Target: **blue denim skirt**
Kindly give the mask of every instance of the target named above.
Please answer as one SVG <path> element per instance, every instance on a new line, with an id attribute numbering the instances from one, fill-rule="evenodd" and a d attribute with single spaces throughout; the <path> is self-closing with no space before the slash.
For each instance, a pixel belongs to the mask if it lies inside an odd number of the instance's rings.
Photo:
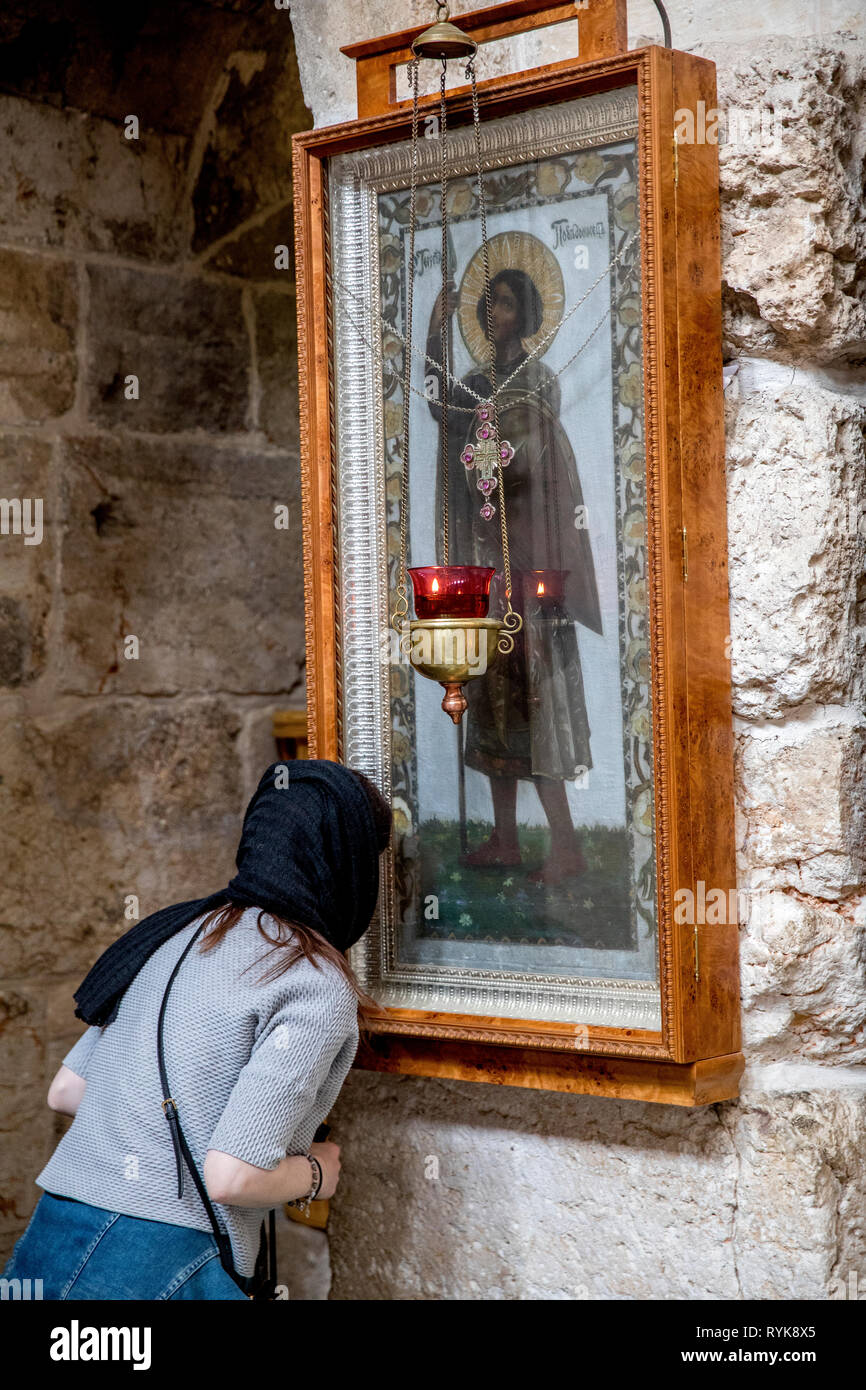
<path id="1" fill-rule="evenodd" d="M 18 1241 L 3 1273 L 3 1278 L 31 1279 L 31 1296 L 49 1300 L 249 1300 L 222 1267 L 213 1235 L 202 1230 L 129 1216 L 45 1192 L 40 1198 L 26 1230 Z"/>

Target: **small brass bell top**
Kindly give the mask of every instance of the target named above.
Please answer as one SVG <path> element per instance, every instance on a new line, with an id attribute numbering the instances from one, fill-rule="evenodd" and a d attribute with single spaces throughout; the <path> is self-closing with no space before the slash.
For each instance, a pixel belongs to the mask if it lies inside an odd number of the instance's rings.
<path id="1" fill-rule="evenodd" d="M 449 21 L 449 9 L 447 4 L 441 3 L 437 5 L 437 21 L 417 37 L 412 44 L 413 51 L 418 57 L 432 59 L 447 59 L 473 56 L 477 50 L 477 43 Z"/>

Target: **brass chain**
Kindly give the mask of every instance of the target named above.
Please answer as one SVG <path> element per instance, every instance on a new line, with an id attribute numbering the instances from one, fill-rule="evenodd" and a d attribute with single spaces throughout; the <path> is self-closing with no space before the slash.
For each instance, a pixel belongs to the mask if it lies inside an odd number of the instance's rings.
<path id="1" fill-rule="evenodd" d="M 418 73 L 420 60 L 416 55 L 409 63 L 409 78 L 412 88 L 412 125 L 411 150 L 409 248 L 409 269 L 406 297 L 406 333 L 404 351 L 404 371 L 402 415 L 399 581 L 397 587 L 397 599 L 392 617 L 392 626 L 401 633 L 400 650 L 407 654 L 408 633 L 402 631 L 404 622 L 408 617 L 408 593 L 406 581 L 407 543 L 407 526 L 409 499 L 409 438 L 410 426 L 414 268 L 414 248 L 416 220 L 417 151 L 418 145 Z"/>
<path id="2" fill-rule="evenodd" d="M 448 443 L 450 419 L 448 397 L 449 363 L 448 338 L 449 326 L 448 303 L 447 228 L 447 126 L 446 93 L 447 60 L 443 57 L 440 79 L 440 133 L 441 222 L 442 226 L 441 255 L 442 287 L 441 296 L 441 346 L 442 368 L 440 377 L 441 405 L 440 445 L 441 451 L 443 564 L 447 566 L 449 562 L 448 509 L 449 474 Z"/>
<path id="3" fill-rule="evenodd" d="M 418 85 L 419 58 L 415 55 L 408 64 L 408 74 L 412 89 L 410 204 L 403 385 L 402 420 L 399 576 L 392 625 L 401 633 L 400 650 L 404 650 L 409 635 L 402 631 L 408 612 L 408 591 L 406 581 L 408 507 L 409 503 L 409 445 L 411 400 L 412 340 L 419 118 Z M 490 288 L 490 264 L 485 195 L 483 181 L 480 118 L 474 62 L 471 58 L 466 67 L 466 76 L 471 80 L 473 124 L 475 139 L 483 262 L 487 337 L 490 348 L 489 372 L 499 488 L 500 526 L 505 584 L 506 612 L 498 645 L 503 654 L 514 648 L 514 635 L 523 627 L 523 619 L 512 607 L 512 579 L 507 524 L 496 379 L 496 351 L 492 328 L 492 310 Z M 441 467 L 442 485 L 443 563 L 449 563 L 448 512 L 448 379 L 447 145 L 446 62 L 443 56 L 440 83 L 440 157 L 442 234 L 441 395 Z"/>
<path id="4" fill-rule="evenodd" d="M 512 609 L 512 585 L 503 471 L 500 449 L 501 441 L 496 381 L 496 350 L 492 327 L 492 311 L 490 285 L 490 264 L 485 197 L 483 180 L 481 134 L 475 63 L 471 58 L 464 73 L 471 80 L 473 123 L 475 138 L 484 281 L 487 338 L 490 348 L 490 362 L 489 375 L 493 410 L 494 438 L 496 446 L 499 491 L 500 527 L 505 581 L 506 613 L 503 626 L 507 629 L 499 638 L 499 651 L 505 653 L 513 649 L 515 635 L 523 625 L 522 617 Z"/>

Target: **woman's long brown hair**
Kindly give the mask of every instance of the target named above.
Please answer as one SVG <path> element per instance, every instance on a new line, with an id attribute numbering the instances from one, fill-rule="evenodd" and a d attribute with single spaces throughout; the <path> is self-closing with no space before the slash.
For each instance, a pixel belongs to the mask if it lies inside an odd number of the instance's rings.
<path id="1" fill-rule="evenodd" d="M 372 997 L 362 990 L 346 958 L 332 943 L 310 928 L 297 923 L 290 922 L 272 913 L 259 910 L 257 923 L 260 934 L 272 947 L 266 955 L 277 953 L 275 960 L 260 978 L 260 983 L 275 979 L 286 972 L 300 957 L 305 957 L 319 970 L 319 959 L 326 959 L 338 968 L 348 982 L 358 1000 L 358 1022 L 360 1037 L 366 1037 L 370 1031 L 370 1022 L 373 1017 L 382 1018 L 385 1013 Z M 214 949 L 237 923 L 247 908 L 236 903 L 211 911 L 203 921 L 204 931 L 200 947 L 203 953 Z M 277 939 L 269 934 L 263 921 L 265 917 L 276 923 L 278 931 Z"/>

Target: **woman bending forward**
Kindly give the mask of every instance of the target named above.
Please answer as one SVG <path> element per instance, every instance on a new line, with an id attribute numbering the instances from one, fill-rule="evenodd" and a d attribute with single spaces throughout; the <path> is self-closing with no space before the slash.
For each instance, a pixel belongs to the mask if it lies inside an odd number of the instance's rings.
<path id="1" fill-rule="evenodd" d="M 274 764 L 264 775 L 245 815 L 235 878 L 219 893 L 159 911 L 133 927 L 98 959 L 75 995 L 76 1015 L 91 1025 L 66 1057 L 48 1091 L 50 1107 L 75 1119 L 35 1181 L 44 1190 L 3 1276 L 41 1281 L 44 1299 L 238 1299 L 250 1296 L 268 1210 L 313 1195 L 331 1197 L 340 1173 L 339 1145 L 312 1141 L 342 1086 L 359 1044 L 358 1012 L 374 1004 L 359 988 L 343 954 L 368 928 L 378 895 L 379 855 L 390 839 L 391 808 L 372 783 L 355 771 L 326 759 Z M 190 1170 L 177 1158 L 165 1110 L 157 1052 L 157 1024 L 163 997 L 176 966 L 163 1024 L 164 1067 L 182 1130 L 222 1230 L 222 1254 Z"/>

